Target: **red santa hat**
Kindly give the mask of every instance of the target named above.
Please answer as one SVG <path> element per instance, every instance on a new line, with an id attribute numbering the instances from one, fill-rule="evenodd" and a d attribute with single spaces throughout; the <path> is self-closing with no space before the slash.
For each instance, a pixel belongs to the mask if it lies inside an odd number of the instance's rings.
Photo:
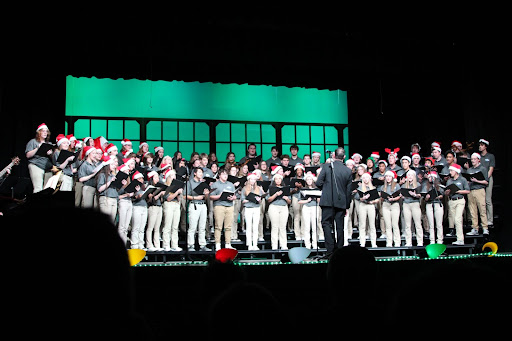
<path id="1" fill-rule="evenodd" d="M 129 169 L 128 165 L 124 164 L 122 164 L 116 168 L 118 169 L 116 170 L 121 171 L 129 171 Z"/>
<path id="2" fill-rule="evenodd" d="M 312 154 L 313 157 L 316 156 L 320 157 L 321 155 L 321 153 L 316 151 L 313 151 Z"/>
<path id="3" fill-rule="evenodd" d="M 304 175 L 304 179 L 307 180 L 308 178 L 312 178 L 314 182 L 318 179 L 317 178 L 315 174 L 314 174 L 310 171 L 309 171 Z"/>
<path id="4" fill-rule="evenodd" d="M 305 168 L 303 164 L 299 163 L 298 163 L 294 166 L 294 170 L 296 170 L 300 168 L 301 169 L 304 171 L 305 171 Z"/>
<path id="5" fill-rule="evenodd" d="M 155 154 L 159 152 L 158 151 L 162 150 L 163 152 L 164 148 L 161 146 L 158 146 L 154 147 L 154 150 Z"/>
<path id="6" fill-rule="evenodd" d="M 480 139 L 479 142 L 479 143 L 483 143 L 487 145 L 488 147 L 489 145 L 489 141 L 484 139 Z"/>
<path id="7" fill-rule="evenodd" d="M 421 159 L 421 155 L 420 157 L 419 153 L 413 153 L 411 157 L 411 159 L 415 159 L 416 158 Z"/>
<path id="8" fill-rule="evenodd" d="M 461 166 L 455 163 L 453 163 L 453 164 L 449 166 L 449 170 L 452 170 L 458 173 L 462 172 L 461 171 Z"/>
<path id="9" fill-rule="evenodd" d="M 438 175 L 436 171 L 429 171 L 427 175 L 431 177 L 436 178 L 438 177 Z"/>
<path id="10" fill-rule="evenodd" d="M 344 163 L 347 165 L 351 164 L 354 165 L 355 165 L 355 161 L 351 159 L 349 159 Z"/>
<path id="11" fill-rule="evenodd" d="M 453 146 L 454 145 L 460 147 L 462 147 L 462 143 L 456 140 L 454 140 L 451 145 Z"/>
<path id="12" fill-rule="evenodd" d="M 122 140 L 121 143 L 122 146 L 128 145 L 132 145 L 132 143 L 128 138 L 127 140 L 126 138 Z"/>
<path id="13" fill-rule="evenodd" d="M 172 164 L 166 163 L 161 163 L 160 166 L 160 170 L 162 171 L 172 166 L 170 165 Z"/>
<path id="14" fill-rule="evenodd" d="M 370 173 L 368 172 L 366 172 L 362 174 L 361 179 L 366 178 L 368 178 L 370 181 L 372 178 L 372 177 Z"/>
<path id="15" fill-rule="evenodd" d="M 158 175 L 158 173 L 157 172 L 153 170 L 153 171 L 148 172 L 147 175 L 147 179 L 149 180 L 153 178 L 153 176 Z"/>
<path id="16" fill-rule="evenodd" d="M 363 158 L 361 154 L 357 153 L 354 153 L 351 158 L 353 159 L 355 156 L 359 157 L 361 160 Z"/>
<path id="17" fill-rule="evenodd" d="M 253 172 L 249 173 L 247 176 L 247 180 L 249 180 L 253 178 L 256 180 L 260 177 L 255 173 Z"/>
<path id="18" fill-rule="evenodd" d="M 379 152 L 377 151 L 373 151 L 370 156 L 374 158 L 380 158 Z"/>
<path id="19" fill-rule="evenodd" d="M 69 142 L 68 143 L 70 142 L 68 138 L 64 135 L 63 134 L 59 134 L 56 138 L 56 139 L 57 146 L 61 146 L 59 145 L 65 142 Z"/>
<path id="20" fill-rule="evenodd" d="M 164 179 L 168 179 L 166 178 L 171 175 L 175 175 L 176 173 L 174 169 L 168 168 L 170 169 L 168 169 L 163 173 L 164 175 Z"/>
<path id="21" fill-rule="evenodd" d="M 97 149 L 91 146 L 85 146 L 82 151 L 82 159 L 84 159 L 86 157 L 92 152 L 96 150 Z"/>
<path id="22" fill-rule="evenodd" d="M 433 148 L 434 147 L 440 147 L 440 143 L 435 141 L 431 143 L 431 147 Z"/>
<path id="23" fill-rule="evenodd" d="M 391 170 L 387 170 L 384 175 L 387 176 L 389 175 L 393 177 L 392 178 L 396 181 L 397 177 L 397 173 L 395 171 Z"/>
<path id="24" fill-rule="evenodd" d="M 143 148 L 141 147 L 145 145 L 149 147 L 148 143 L 146 142 L 141 142 L 139 145 L 139 149 Z"/>
<path id="25" fill-rule="evenodd" d="M 138 171 L 135 171 L 135 172 L 132 177 L 132 180 L 137 180 L 135 179 L 143 178 L 143 174 Z"/>
<path id="26" fill-rule="evenodd" d="M 471 154 L 471 158 L 474 157 L 479 158 L 477 159 L 481 159 L 481 155 L 478 153 L 475 152 Z"/>
<path id="27" fill-rule="evenodd" d="M 37 128 L 36 131 L 38 131 L 42 129 L 47 129 L 48 131 L 48 127 L 45 123 L 41 123 Z"/>
<path id="28" fill-rule="evenodd" d="M 114 157 L 112 157 L 108 155 L 103 155 L 101 159 L 101 160 L 103 164 L 104 165 L 108 165 L 114 162 Z"/>
<path id="29" fill-rule="evenodd" d="M 98 137 L 94 139 L 94 147 L 97 149 L 102 150 L 100 151 L 104 152 L 103 147 L 103 145 L 101 141 L 100 137 Z"/>
<path id="30" fill-rule="evenodd" d="M 271 167 L 271 175 L 273 175 L 278 174 L 276 173 L 280 170 L 283 170 L 283 168 L 279 165 L 275 165 Z"/>
<path id="31" fill-rule="evenodd" d="M 133 152 L 133 150 L 131 149 L 127 149 L 129 150 L 126 150 L 122 152 L 123 156 L 127 156 L 129 154 Z"/>
<path id="32" fill-rule="evenodd" d="M 387 168 L 388 164 L 385 160 L 384 160 L 379 160 L 378 164 L 383 163 Z"/>
<path id="33" fill-rule="evenodd" d="M 76 137 L 72 134 L 68 134 L 70 135 L 66 135 L 66 137 L 70 142 L 75 141 L 77 141 Z"/>
<path id="34" fill-rule="evenodd" d="M 440 152 L 442 152 L 441 148 L 436 146 L 432 148 L 432 150 L 436 150 Z"/>
<path id="35" fill-rule="evenodd" d="M 107 152 L 105 153 L 109 153 L 113 151 L 118 149 L 117 146 L 116 147 L 113 143 L 109 143 L 107 146 L 105 151 Z"/>

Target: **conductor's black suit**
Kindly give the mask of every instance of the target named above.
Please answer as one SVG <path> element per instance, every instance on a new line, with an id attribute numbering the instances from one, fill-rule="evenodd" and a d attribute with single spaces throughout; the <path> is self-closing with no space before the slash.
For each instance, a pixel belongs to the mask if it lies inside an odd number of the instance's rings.
<path id="1" fill-rule="evenodd" d="M 322 192 L 319 204 L 322 210 L 322 227 L 324 231 L 326 249 L 328 254 L 332 253 L 335 248 L 341 248 L 343 245 L 343 240 L 344 218 L 346 210 L 349 208 L 351 197 L 350 188 L 352 180 L 352 171 L 340 160 L 335 159 L 334 162 L 323 164 L 319 175 L 316 182 L 317 187 L 321 188 Z M 336 221 L 336 240 L 333 231 L 333 222 Z"/>

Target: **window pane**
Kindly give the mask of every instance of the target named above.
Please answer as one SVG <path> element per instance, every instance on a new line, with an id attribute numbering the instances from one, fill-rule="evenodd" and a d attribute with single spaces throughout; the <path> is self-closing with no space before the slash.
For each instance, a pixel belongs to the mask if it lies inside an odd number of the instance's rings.
<path id="1" fill-rule="evenodd" d="M 298 157 L 303 158 L 303 155 L 306 154 L 311 154 L 311 148 L 309 144 L 307 145 L 297 145 L 298 147 L 299 148 L 297 153 Z"/>
<path id="2" fill-rule="evenodd" d="M 77 139 L 82 139 L 86 137 L 91 137 L 90 130 L 90 120 L 82 119 L 80 119 L 75 122 L 74 127 L 74 134 Z"/>
<path id="3" fill-rule="evenodd" d="M 262 142 L 270 143 L 274 143 L 275 145 L 276 139 L 276 133 L 275 128 L 271 125 L 261 125 L 262 135 Z"/>
<path id="4" fill-rule="evenodd" d="M 233 142 L 244 142 L 246 141 L 245 134 L 245 124 L 237 124 L 233 123 L 232 125 L 231 123 L 231 137 Z"/>
<path id="5" fill-rule="evenodd" d="M 216 127 L 216 137 L 217 141 L 228 142 L 230 141 L 230 124 L 228 123 L 219 123 Z"/>
<path id="6" fill-rule="evenodd" d="M 164 121 L 163 124 L 163 140 L 171 140 L 176 141 L 177 139 L 177 132 L 178 126 L 177 122 L 168 121 Z"/>
<path id="7" fill-rule="evenodd" d="M 287 125 L 282 127 L 282 142 L 288 144 L 295 144 L 295 126 L 289 125 Z M 289 153 L 289 149 L 285 149 L 283 146 L 283 149 L 288 151 Z"/>
<path id="8" fill-rule="evenodd" d="M 180 151 L 181 151 L 183 158 L 187 159 L 185 160 L 190 160 L 193 151 L 193 143 L 191 142 L 179 142 L 179 144 L 178 146 Z"/>
<path id="9" fill-rule="evenodd" d="M 193 122 L 179 122 L 179 140 L 182 141 L 192 141 L 193 139 Z"/>
<path id="10" fill-rule="evenodd" d="M 107 134 L 106 124 L 106 120 L 91 120 L 91 130 L 92 138 L 96 138 L 97 137 L 102 136 L 106 138 Z"/>
<path id="11" fill-rule="evenodd" d="M 224 164 L 228 152 L 230 152 L 230 144 L 228 143 L 217 143 L 216 146 L 216 152 L 219 163 Z"/>
<path id="12" fill-rule="evenodd" d="M 196 141 L 208 141 L 210 140 L 210 136 L 209 127 L 207 123 L 201 122 L 196 122 L 195 125 L 195 137 Z"/>
<path id="13" fill-rule="evenodd" d="M 161 131 L 162 126 L 160 121 L 150 121 L 146 126 L 146 136 L 148 140 L 161 140 L 162 136 Z"/>
<path id="14" fill-rule="evenodd" d="M 108 134 L 105 136 L 109 141 L 114 140 L 122 140 L 123 138 L 123 121 L 121 120 L 109 120 L 107 130 L 108 128 Z"/>
<path id="15" fill-rule="evenodd" d="M 260 125 L 254 124 L 247 124 L 247 140 L 249 143 L 252 142 L 257 144 L 261 141 L 260 130 Z"/>
<path id="16" fill-rule="evenodd" d="M 286 155 L 291 156 L 290 153 L 290 146 L 293 144 L 283 144 L 282 147 L 283 149 L 280 154 L 281 155 L 288 154 Z"/>
<path id="17" fill-rule="evenodd" d="M 343 131 L 343 139 L 344 139 L 343 143 L 346 145 L 348 144 L 349 138 L 349 128 L 347 127 L 345 127 Z"/>
<path id="18" fill-rule="evenodd" d="M 243 158 L 246 154 L 246 147 L 245 143 L 233 143 L 232 146 L 232 150 L 235 154 L 235 158 L 236 162 L 239 162 L 241 158 Z"/>
<path id="19" fill-rule="evenodd" d="M 309 126 L 297 125 L 296 128 L 296 136 L 297 144 L 309 144 L 310 142 L 310 135 Z"/>
<path id="20" fill-rule="evenodd" d="M 195 152 L 196 150 L 199 154 L 204 153 L 209 154 L 210 150 L 210 146 L 209 142 L 195 142 Z"/>
<path id="21" fill-rule="evenodd" d="M 271 148 L 275 145 L 273 144 L 263 144 L 262 149 L 262 159 L 265 160 L 266 160 L 272 157 L 271 153 Z"/>
<path id="22" fill-rule="evenodd" d="M 164 155 L 168 155 L 172 157 L 174 156 L 174 154 L 177 150 L 177 142 L 163 142 L 164 154 Z"/>
<path id="23" fill-rule="evenodd" d="M 326 126 L 325 129 L 325 143 L 328 144 L 333 144 L 337 145 L 338 143 L 338 134 L 336 128 L 331 126 Z"/>
<path id="24" fill-rule="evenodd" d="M 322 126 L 311 126 L 311 143 L 315 143 L 324 144 L 324 127 Z"/>
<path id="25" fill-rule="evenodd" d="M 129 120 L 131 121 L 125 121 L 125 136 L 122 138 L 126 138 L 132 140 L 132 144 L 134 140 L 139 140 L 140 138 L 140 126 L 138 122 L 133 120 Z M 135 144 L 132 145 L 135 146 Z"/>

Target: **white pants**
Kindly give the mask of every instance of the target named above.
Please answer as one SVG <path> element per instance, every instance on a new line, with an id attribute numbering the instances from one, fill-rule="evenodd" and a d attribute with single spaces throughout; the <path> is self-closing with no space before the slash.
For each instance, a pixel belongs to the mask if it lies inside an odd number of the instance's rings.
<path id="1" fill-rule="evenodd" d="M 35 193 L 39 192 L 43 190 L 44 186 L 48 180 L 52 175 L 52 173 L 50 172 L 45 172 L 45 170 L 29 162 L 28 167 L 29 173 L 33 187 L 33 193 Z"/>
<path id="2" fill-rule="evenodd" d="M 154 205 L 153 206 L 149 206 L 148 211 L 148 221 L 146 231 L 146 248 L 160 248 L 160 230 L 162 219 L 162 207 Z"/>
<path id="3" fill-rule="evenodd" d="M 181 209 L 179 202 L 172 202 L 166 201 L 163 205 L 163 215 L 164 223 L 162 233 L 163 247 L 168 248 L 170 247 L 174 249 L 178 247 L 178 238 Z"/>
<path id="4" fill-rule="evenodd" d="M 101 212 L 108 216 L 111 223 L 115 225 L 115 221 L 117 213 L 118 199 L 105 196 L 99 196 L 99 208 L 100 212 Z"/>
<path id="5" fill-rule="evenodd" d="M 382 205 L 382 213 L 384 221 L 385 230 L 386 236 L 386 246 L 389 247 L 393 246 L 398 247 L 401 245 L 401 239 L 399 223 L 400 213 L 400 205 L 398 202 L 392 203 L 384 201 Z"/>
<path id="6" fill-rule="evenodd" d="M 147 221 L 148 215 L 148 208 L 145 206 L 133 206 L 132 223 L 131 238 L 131 249 L 144 249 L 144 233 Z"/>
<path id="7" fill-rule="evenodd" d="M 287 244 L 287 232 L 286 230 L 289 212 L 288 206 L 281 206 L 273 204 L 270 204 L 268 210 L 269 215 L 271 222 L 271 241 L 272 249 L 277 250 L 279 245 L 283 249 L 288 249 Z"/>
<path id="8" fill-rule="evenodd" d="M 97 203 L 96 194 L 96 188 L 91 186 L 84 185 L 82 189 L 82 208 L 86 209 L 93 208 L 97 208 L 97 206 L 96 201 Z"/>
<path id="9" fill-rule="evenodd" d="M 442 245 L 443 241 L 443 220 L 444 210 L 440 203 L 426 203 L 426 213 L 429 225 L 430 243 L 436 243 L 436 235 L 435 231 L 437 230 L 437 243 Z M 434 207 L 431 206 L 434 205 Z"/>
<path id="10" fill-rule="evenodd" d="M 128 233 L 129 228 L 132 217 L 133 206 L 131 200 L 127 200 L 121 199 L 118 203 L 119 220 L 118 225 L 118 232 L 125 245 L 126 245 Z"/>
<path id="11" fill-rule="evenodd" d="M 61 184 L 59 190 L 60 191 L 72 191 L 73 189 L 73 179 L 71 176 L 65 175 L 63 174 L 61 178 Z"/>
<path id="12" fill-rule="evenodd" d="M 320 213 L 320 208 L 318 205 L 312 206 L 308 206 L 304 205 L 302 208 L 303 236 L 305 247 L 309 249 L 312 248 L 314 249 L 317 248 L 317 231 L 318 217 Z"/>
<path id="13" fill-rule="evenodd" d="M 407 203 L 403 202 L 403 214 L 405 222 L 405 236 L 406 246 L 412 246 L 412 223 L 414 222 L 416 232 L 417 246 L 423 246 L 423 233 L 421 217 L 421 213 L 420 202 L 415 202 Z"/>
<path id="14" fill-rule="evenodd" d="M 190 203 L 188 208 L 189 228 L 187 232 L 187 244 L 190 246 L 195 244 L 195 237 L 196 231 L 198 234 L 198 242 L 201 247 L 206 246 L 206 240 L 205 233 L 207 218 L 207 208 L 206 204 L 196 204 Z"/>
<path id="15" fill-rule="evenodd" d="M 257 247 L 259 234 L 258 235 L 258 230 L 261 217 L 260 216 L 260 207 L 245 207 L 244 212 L 246 231 L 246 245 L 248 246 Z"/>
<path id="16" fill-rule="evenodd" d="M 369 229 L 370 239 L 372 247 L 376 247 L 376 232 L 375 221 L 376 209 L 374 204 L 370 204 L 360 201 L 358 206 L 359 208 L 358 214 L 359 224 L 359 234 L 360 244 L 363 248 L 366 243 L 366 226 L 367 220 L 369 223 Z"/>

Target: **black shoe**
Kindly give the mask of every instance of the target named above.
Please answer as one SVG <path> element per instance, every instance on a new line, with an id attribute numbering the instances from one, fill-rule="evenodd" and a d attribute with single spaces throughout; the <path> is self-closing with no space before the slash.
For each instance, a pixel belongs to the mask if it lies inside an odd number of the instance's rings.
<path id="1" fill-rule="evenodd" d="M 454 228 L 450 228 L 448 234 L 447 232 L 446 236 L 456 236 L 456 232 Z"/>

